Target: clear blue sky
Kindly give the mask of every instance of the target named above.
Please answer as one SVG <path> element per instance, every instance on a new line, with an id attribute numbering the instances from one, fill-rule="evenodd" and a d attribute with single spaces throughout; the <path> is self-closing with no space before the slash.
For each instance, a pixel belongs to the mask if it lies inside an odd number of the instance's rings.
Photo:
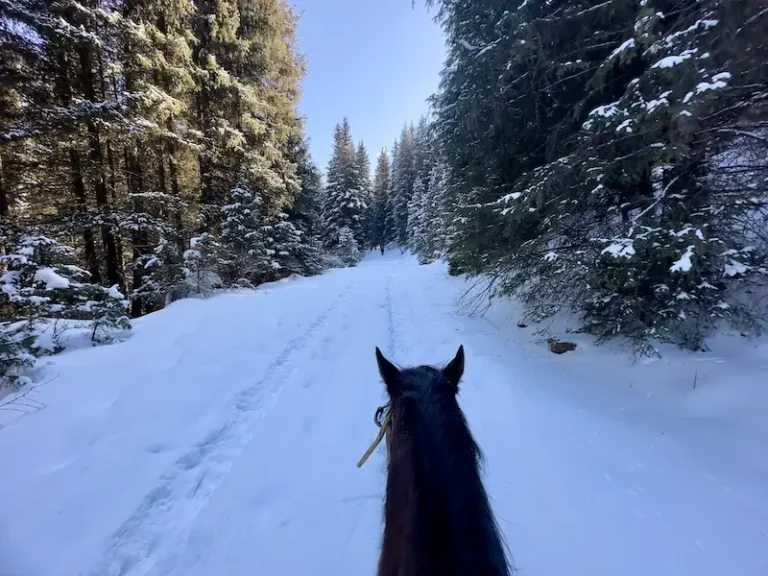
<path id="1" fill-rule="evenodd" d="M 298 34 L 299 49 L 307 61 L 308 71 L 302 85 L 301 113 L 305 118 L 313 159 L 324 172 L 331 154 L 333 126 L 347 116 L 350 122 L 354 139 L 364 141 L 374 166 L 376 156 L 382 147 L 390 148 L 405 122 L 416 122 L 428 108 L 426 100 L 437 88 L 444 57 L 444 44 L 441 29 L 433 21 L 434 9 L 428 12 L 421 0 L 413 7 L 411 0 L 290 0 L 301 15 Z"/>

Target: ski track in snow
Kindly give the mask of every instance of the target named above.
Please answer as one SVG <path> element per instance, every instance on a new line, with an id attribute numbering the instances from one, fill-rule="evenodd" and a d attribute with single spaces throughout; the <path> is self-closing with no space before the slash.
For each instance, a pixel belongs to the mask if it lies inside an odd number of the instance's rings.
<path id="1" fill-rule="evenodd" d="M 263 419 L 265 413 L 270 410 L 282 389 L 281 380 L 289 377 L 295 365 L 297 352 L 310 341 L 337 309 L 349 289 L 347 286 L 323 313 L 299 336 L 290 341 L 277 357 L 266 369 L 263 377 L 236 394 L 225 408 L 223 422 L 215 427 L 208 435 L 174 464 L 172 468 L 161 477 L 160 482 L 145 498 L 142 504 L 115 534 L 102 562 L 92 572 L 92 576 L 131 576 L 135 574 L 146 574 L 161 550 L 164 536 L 177 532 L 186 533 L 185 526 L 206 503 L 252 438 L 254 421 Z"/>
<path id="2" fill-rule="evenodd" d="M 752 450 L 749 437 L 728 436 L 729 428 L 720 421 L 690 418 L 643 405 L 653 395 L 628 395 L 622 386 L 597 389 L 571 369 L 589 350 L 556 359 L 541 346 L 527 345 L 488 318 L 467 318 L 455 313 L 462 281 L 448 278 L 443 265 L 418 266 L 411 256 L 371 254 L 359 267 L 261 287 L 257 292 L 227 295 L 204 301 L 183 301 L 138 322 L 134 337 L 123 344 L 61 355 L 49 367 L 60 376 L 44 397 L 47 407 L 0 430 L 0 461 L 10 465 L 0 476 L 0 576 L 136 576 L 355 575 L 375 573 L 382 527 L 385 454 L 383 443 L 361 470 L 354 466 L 374 436 L 373 411 L 386 400 L 373 355 L 375 345 L 399 365 L 446 363 L 463 343 L 468 361 L 459 399 L 486 458 L 486 485 L 519 574 L 527 576 L 678 576 L 682 574 L 760 576 L 768 575 L 768 465 L 762 449 Z"/>

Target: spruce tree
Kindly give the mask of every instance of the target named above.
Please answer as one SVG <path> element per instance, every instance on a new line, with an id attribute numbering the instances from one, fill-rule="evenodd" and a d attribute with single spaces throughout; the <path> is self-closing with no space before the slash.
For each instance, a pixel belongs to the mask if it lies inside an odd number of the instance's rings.
<path id="1" fill-rule="evenodd" d="M 362 237 L 359 243 L 361 248 L 373 246 L 373 241 L 371 237 L 371 218 L 373 202 L 373 190 L 370 172 L 370 161 L 367 150 L 363 142 L 361 140 L 356 151 L 356 164 L 358 183 L 358 187 L 361 192 L 361 196 L 365 204 L 365 210 L 363 216 L 363 224 Z"/>
<path id="2" fill-rule="evenodd" d="M 385 234 L 388 204 L 388 199 L 390 184 L 390 165 L 388 153 L 386 149 L 382 149 L 378 155 L 376 168 L 373 185 L 372 203 L 369 212 L 369 220 L 370 224 L 369 235 L 372 246 L 383 246 L 388 242 Z"/>
<path id="3" fill-rule="evenodd" d="M 394 234 L 394 240 L 400 247 L 406 247 L 408 238 L 408 206 L 413 193 L 413 188 L 416 178 L 414 163 L 415 139 L 415 132 L 412 126 L 406 126 L 402 130 L 396 154 L 393 153 L 392 186 L 392 202 Z"/>
<path id="4" fill-rule="evenodd" d="M 357 152 L 353 144 L 349 122 L 345 118 L 343 123 L 335 127 L 333 152 L 328 168 L 326 189 L 323 203 L 324 241 L 327 247 L 332 249 L 340 245 L 341 232 L 344 227 L 350 230 L 358 248 L 364 243 L 364 221 L 367 191 L 361 189 L 361 182 Z"/>

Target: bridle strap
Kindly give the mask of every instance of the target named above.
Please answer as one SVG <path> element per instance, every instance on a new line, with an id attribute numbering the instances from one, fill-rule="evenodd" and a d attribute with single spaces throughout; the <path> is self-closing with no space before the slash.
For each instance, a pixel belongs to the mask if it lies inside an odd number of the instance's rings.
<path id="1" fill-rule="evenodd" d="M 357 464 L 357 468 L 361 468 L 369 458 L 381 442 L 385 435 L 390 425 L 391 419 L 391 406 L 389 404 L 377 408 L 374 418 L 374 421 L 379 428 L 379 432 L 373 442 Z"/>

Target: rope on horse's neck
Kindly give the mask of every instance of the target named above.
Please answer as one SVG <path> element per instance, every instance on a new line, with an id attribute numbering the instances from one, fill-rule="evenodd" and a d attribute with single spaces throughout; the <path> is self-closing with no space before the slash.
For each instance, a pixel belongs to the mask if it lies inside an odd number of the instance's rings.
<path id="1" fill-rule="evenodd" d="M 380 428 L 379 432 L 375 439 L 358 463 L 356 467 L 361 468 L 373 453 L 384 437 L 390 424 L 391 418 L 391 406 L 388 404 L 377 409 L 374 419 L 375 422 Z M 382 413 L 384 416 L 383 423 L 381 420 Z"/>

